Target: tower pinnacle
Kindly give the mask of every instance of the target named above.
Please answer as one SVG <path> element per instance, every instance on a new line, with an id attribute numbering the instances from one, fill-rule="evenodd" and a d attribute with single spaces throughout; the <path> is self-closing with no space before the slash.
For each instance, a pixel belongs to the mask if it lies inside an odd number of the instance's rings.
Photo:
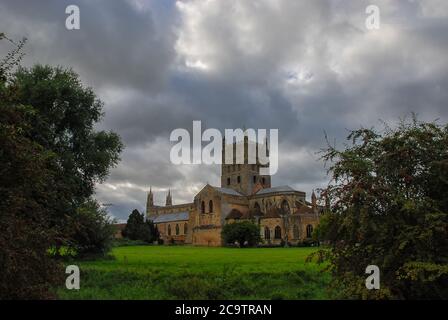
<path id="1" fill-rule="evenodd" d="M 147 202 L 146 211 L 148 215 L 151 210 L 151 209 L 154 205 L 154 201 L 153 196 L 152 189 L 150 186 L 150 190 L 148 194 L 147 195 Z"/>
<path id="2" fill-rule="evenodd" d="M 170 192 L 170 188 L 169 190 L 166 198 L 166 204 L 164 205 L 168 206 L 172 206 L 172 197 Z"/>

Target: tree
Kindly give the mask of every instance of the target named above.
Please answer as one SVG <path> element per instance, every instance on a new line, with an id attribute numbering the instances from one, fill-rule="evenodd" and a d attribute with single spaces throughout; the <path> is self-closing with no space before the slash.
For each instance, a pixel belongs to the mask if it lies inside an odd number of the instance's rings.
<path id="1" fill-rule="evenodd" d="M 51 213 L 47 204 L 56 202 L 59 194 L 47 186 L 58 186 L 59 182 L 53 170 L 53 154 L 29 138 L 31 127 L 29 120 L 34 116 L 34 110 L 30 107 L 13 104 L 13 92 L 7 90 L 7 85 L 11 79 L 9 74 L 12 68 L 21 56 L 21 44 L 0 63 L 0 215 L 0 300 L 9 299 L 34 299 L 49 298 L 53 296 L 50 289 L 59 281 L 64 274 L 61 264 L 50 257 L 47 251 L 51 244 L 55 242 L 57 235 L 48 218 Z M 4 37 L 0 33 L 0 40 Z"/>
<path id="2" fill-rule="evenodd" d="M 103 181 L 111 167 L 118 162 L 122 145 L 118 136 L 113 133 L 94 130 L 94 126 L 101 118 L 102 103 L 98 100 L 92 90 L 82 86 L 77 75 L 71 70 L 46 66 L 36 66 L 30 69 L 14 70 L 23 55 L 22 50 L 25 39 L 17 44 L 0 33 L 0 40 L 12 42 L 14 49 L 0 63 L 0 193 L 0 267 L 0 299 L 32 299 L 51 297 L 51 289 L 64 275 L 61 264 L 49 255 L 53 248 L 65 244 L 73 244 L 79 248 L 98 248 L 104 243 L 106 227 L 104 212 L 85 207 L 93 193 L 94 183 Z"/>
<path id="3" fill-rule="evenodd" d="M 332 182 L 325 191 L 331 203 L 331 209 L 326 218 L 325 227 L 320 230 L 319 235 L 331 243 L 331 251 L 320 251 L 320 257 L 329 259 L 335 287 L 341 292 L 343 297 L 356 298 L 384 298 L 415 299 L 448 298 L 448 125 L 442 126 L 432 123 L 422 123 L 415 118 L 411 121 L 403 121 L 395 130 L 387 127 L 381 132 L 371 129 L 362 129 L 351 132 L 347 139 L 352 142 L 346 149 L 341 151 L 331 146 L 325 151 L 323 159 L 331 163 L 329 170 L 332 176 Z M 380 268 L 381 290 L 367 290 L 364 285 L 366 275 L 365 270 L 368 265 L 376 265 Z"/>
<path id="4" fill-rule="evenodd" d="M 108 216 L 106 211 L 94 200 L 90 199 L 78 208 L 75 216 L 71 217 L 71 228 L 73 228 L 72 234 L 73 244 L 77 251 L 78 255 L 82 256 L 89 255 L 103 255 L 107 253 L 111 246 L 115 231 L 112 220 Z"/>
<path id="5" fill-rule="evenodd" d="M 59 183 L 50 187 L 59 195 L 58 202 L 49 203 L 51 223 L 59 228 L 61 244 L 72 243 L 77 236 L 69 234 L 74 229 L 69 229 L 75 217 L 80 217 L 78 209 L 88 201 L 93 194 L 95 184 L 104 180 L 108 174 L 111 167 L 117 164 L 122 148 L 122 144 L 118 135 L 112 132 L 96 131 L 93 126 L 101 120 L 103 103 L 96 97 L 91 88 L 87 88 L 82 85 L 77 74 L 70 69 L 37 65 L 29 69 L 20 68 L 14 73 L 7 90 L 13 93 L 11 102 L 15 105 L 29 106 L 33 111 L 33 116 L 29 118 L 30 128 L 27 132 L 27 137 L 53 154 L 53 169 Z M 78 223 L 85 226 L 84 222 Z"/>
<path id="6" fill-rule="evenodd" d="M 103 103 L 96 96 L 92 89 L 84 87 L 81 83 L 77 74 L 70 69 L 65 69 L 58 67 L 36 65 L 31 68 L 19 68 L 14 75 L 13 82 L 10 87 L 15 93 L 13 102 L 18 105 L 29 105 L 35 110 L 35 116 L 31 120 L 31 129 L 29 134 L 31 139 L 56 155 L 58 174 L 64 184 L 60 194 L 60 209 L 73 213 L 93 194 L 95 183 L 101 182 L 107 177 L 110 168 L 118 163 L 122 145 L 119 136 L 112 132 L 96 131 L 93 126 L 101 120 Z M 58 210 L 57 218 L 61 218 L 63 214 Z"/>
<path id="7" fill-rule="evenodd" d="M 140 214 L 138 210 L 136 209 L 135 208 L 129 216 L 125 227 L 122 232 L 124 237 L 128 238 L 132 240 L 140 240 L 142 236 L 142 227 L 144 224 L 144 218 L 143 214 Z"/>
<path id="8" fill-rule="evenodd" d="M 256 246 L 261 240 L 259 228 L 256 224 L 248 221 L 233 223 L 224 225 L 221 233 L 224 244 L 231 245 L 238 242 L 241 247 L 250 246 Z"/>
<path id="9" fill-rule="evenodd" d="M 3 33 L 0 32 L 0 40 L 7 41 L 13 45 L 12 49 L 4 58 L 0 60 L 0 80 L 4 86 L 11 78 L 11 74 L 19 64 L 24 55 L 23 48 L 27 40 L 28 39 L 24 38 L 17 43 L 10 39 Z"/>
<path id="10" fill-rule="evenodd" d="M 48 189 L 48 185 L 58 185 L 51 167 L 51 154 L 47 152 L 24 136 L 27 129 L 26 114 L 29 110 L 25 108 L 2 105 L 6 101 L 0 98 L 0 194 L 0 264 L 0 299 L 34 299 L 51 297 L 50 289 L 60 278 L 63 272 L 60 264 L 49 256 L 47 251 L 50 246 L 57 238 L 56 230 L 52 227 L 48 218 L 50 211 L 46 203 L 57 201 L 57 194 Z"/>
<path id="11" fill-rule="evenodd" d="M 143 239 L 142 240 L 148 243 L 152 243 L 157 240 L 159 239 L 158 231 L 154 224 L 152 220 L 147 219 L 145 222 L 144 229 L 145 231 L 143 235 Z"/>
<path id="12" fill-rule="evenodd" d="M 158 239 L 158 232 L 152 221 L 148 220 L 145 221 L 144 214 L 140 214 L 140 212 L 135 208 L 129 216 L 127 223 L 122 233 L 124 237 L 128 238 L 132 240 L 141 240 L 150 243 Z"/>

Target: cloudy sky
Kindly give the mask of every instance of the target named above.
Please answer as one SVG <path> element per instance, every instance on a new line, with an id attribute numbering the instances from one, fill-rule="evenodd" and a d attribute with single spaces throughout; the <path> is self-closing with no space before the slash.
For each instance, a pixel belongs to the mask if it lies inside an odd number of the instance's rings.
<path id="1" fill-rule="evenodd" d="M 163 204 L 167 189 L 171 188 L 175 204 L 190 201 L 206 182 L 219 186 L 220 167 L 216 166 L 196 165 L 175 166 L 170 163 L 170 132 L 177 127 L 191 130 L 193 120 L 201 120 L 205 128 L 279 128 L 279 171 L 273 178 L 274 185 L 290 185 L 309 194 L 313 188 L 324 187 L 328 181 L 324 165 L 319 159 L 318 151 L 325 146 L 324 131 L 341 146 L 349 129 L 381 125 L 380 119 L 393 123 L 413 112 L 417 112 L 422 120 L 438 120 L 443 124 L 448 118 L 448 0 L 308 0 L 304 1 L 278 0 L 229 0 L 155 1 L 133 0 L 40 1 L 0 0 L 0 31 L 15 39 L 27 37 L 25 65 L 40 63 L 72 67 L 105 103 L 105 116 L 98 128 L 118 132 L 126 145 L 120 165 L 113 169 L 106 183 L 97 186 L 97 197 L 101 202 L 113 204 L 108 210 L 116 218 L 124 220 L 134 207 L 141 210 L 145 207 L 146 193 L 152 185 L 157 203 Z M 381 21 L 380 30 L 368 30 L 365 25 L 366 7 L 371 4 L 380 7 Z M 80 8 L 80 30 L 67 30 L 65 8 L 72 3 Z M 2 42 L 1 56 L 9 49 Z"/>

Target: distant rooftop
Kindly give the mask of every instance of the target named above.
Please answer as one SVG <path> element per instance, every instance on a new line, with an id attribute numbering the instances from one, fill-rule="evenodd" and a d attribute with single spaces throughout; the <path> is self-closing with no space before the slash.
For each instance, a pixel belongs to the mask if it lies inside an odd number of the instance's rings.
<path id="1" fill-rule="evenodd" d="M 156 223 L 161 223 L 179 221 L 184 221 L 189 220 L 189 213 L 187 212 L 178 212 L 176 213 L 162 214 L 153 219 L 153 222 Z"/>

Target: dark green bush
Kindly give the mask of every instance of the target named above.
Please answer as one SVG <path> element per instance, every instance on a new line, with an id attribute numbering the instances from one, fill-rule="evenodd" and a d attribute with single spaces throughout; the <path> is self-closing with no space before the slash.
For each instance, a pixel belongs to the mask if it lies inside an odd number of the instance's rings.
<path id="1" fill-rule="evenodd" d="M 71 240 L 74 247 L 80 257 L 88 255 L 105 255 L 112 246 L 115 230 L 113 226 L 113 221 L 108 216 L 105 210 L 101 208 L 97 202 L 93 200 L 89 200 L 77 209 L 76 215 L 71 217 L 71 222 L 72 236 Z"/>
<path id="2" fill-rule="evenodd" d="M 145 220 L 144 214 L 142 214 L 136 209 L 134 209 L 128 218 L 127 223 L 122 233 L 123 237 L 127 238 L 131 240 L 140 240 L 144 241 L 148 243 L 152 243 L 158 240 L 159 234 L 157 229 L 151 220 Z"/>
<path id="3" fill-rule="evenodd" d="M 344 298 L 435 299 L 448 299 L 448 125 L 418 122 L 415 118 L 411 121 L 401 122 L 397 128 L 387 127 L 381 132 L 371 129 L 360 129 L 352 132 L 347 139 L 352 142 L 341 152 L 330 145 L 323 158 L 331 163 L 332 182 L 325 191 L 331 208 L 322 219 L 318 237 L 327 240 L 331 248 L 322 253 L 322 257 L 328 256 L 331 266 L 335 288 Z M 379 290 L 365 290 L 365 270 L 368 265 L 378 265 L 381 275 L 381 285 Z"/>
<path id="4" fill-rule="evenodd" d="M 242 222 L 227 224 L 223 227 L 222 232 L 222 238 L 225 245 L 234 245 L 236 241 L 240 247 L 252 247 L 256 245 L 261 242 L 260 232 L 258 225 L 248 221 Z"/>

